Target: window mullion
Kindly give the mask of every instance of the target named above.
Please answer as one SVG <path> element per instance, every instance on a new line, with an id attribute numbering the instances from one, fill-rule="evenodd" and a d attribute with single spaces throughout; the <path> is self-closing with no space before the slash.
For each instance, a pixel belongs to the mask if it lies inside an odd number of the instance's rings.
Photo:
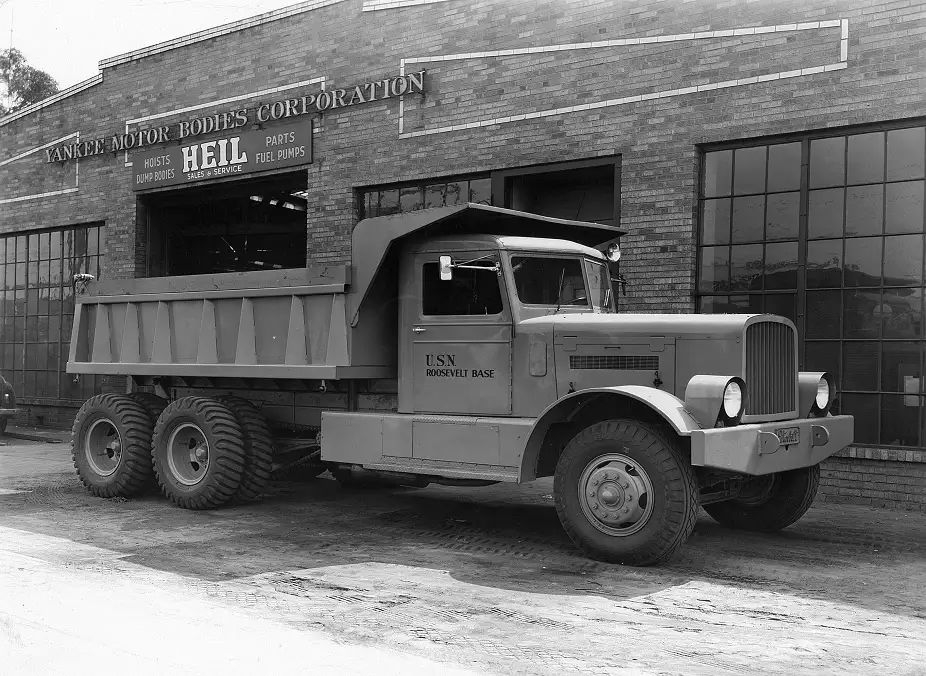
<path id="1" fill-rule="evenodd" d="M 810 140 L 806 138 L 801 141 L 800 187 L 799 208 L 798 264 L 796 310 L 796 326 L 798 330 L 799 362 L 799 367 L 803 368 L 805 361 L 805 344 L 806 320 L 805 316 L 806 302 L 806 283 L 808 239 L 809 185 L 809 154 Z"/>

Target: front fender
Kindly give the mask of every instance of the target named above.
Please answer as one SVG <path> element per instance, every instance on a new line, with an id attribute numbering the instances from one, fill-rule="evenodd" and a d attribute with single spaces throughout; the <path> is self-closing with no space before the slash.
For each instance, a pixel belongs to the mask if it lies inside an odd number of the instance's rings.
<path id="1" fill-rule="evenodd" d="M 522 456 L 520 472 L 520 481 L 529 481 L 535 478 L 537 460 L 545 437 L 553 424 L 568 420 L 572 414 L 592 399 L 604 396 L 614 398 L 616 415 L 620 415 L 620 401 L 631 401 L 643 403 L 657 413 L 681 436 L 690 436 L 694 430 L 701 430 L 701 425 L 688 412 L 684 407 L 684 402 L 670 393 L 654 388 L 636 385 L 584 389 L 567 395 L 549 406 L 541 413 L 532 427 Z"/>

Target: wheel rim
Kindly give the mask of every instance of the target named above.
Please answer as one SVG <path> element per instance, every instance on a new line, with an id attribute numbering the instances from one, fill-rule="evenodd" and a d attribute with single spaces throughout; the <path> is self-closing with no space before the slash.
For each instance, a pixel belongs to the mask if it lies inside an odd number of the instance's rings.
<path id="1" fill-rule="evenodd" d="M 205 434 L 200 427 L 192 423 L 183 423 L 175 428 L 170 434 L 167 445 L 167 458 L 169 469 L 178 482 L 184 485 L 191 486 L 200 482 L 208 471 L 210 456 L 210 449 Z"/>
<path id="2" fill-rule="evenodd" d="M 88 429 L 84 437 L 84 447 L 87 460 L 94 472 L 101 476 L 109 476 L 116 472 L 121 462 L 123 446 L 121 435 L 112 421 L 105 418 L 94 420 Z"/>
<path id="3" fill-rule="evenodd" d="M 636 533 L 646 525 L 653 513 L 653 486 L 647 474 L 640 464 L 628 456 L 614 453 L 600 456 L 588 464 L 582 473 L 578 485 L 579 503 L 586 518 L 598 530 L 609 535 L 623 537 Z"/>

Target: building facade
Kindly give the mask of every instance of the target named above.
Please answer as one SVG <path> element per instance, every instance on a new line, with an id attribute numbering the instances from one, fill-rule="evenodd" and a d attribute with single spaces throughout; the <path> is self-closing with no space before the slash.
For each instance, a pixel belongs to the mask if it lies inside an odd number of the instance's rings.
<path id="1" fill-rule="evenodd" d="M 85 397 L 125 383 L 64 374 L 73 306 L 72 275 L 83 272 L 112 279 L 350 262 L 350 232 L 360 218 L 467 201 L 489 203 L 562 217 L 618 224 L 625 229 L 622 312 L 772 312 L 792 318 L 799 328 L 801 368 L 837 374 L 841 411 L 857 416 L 857 444 L 825 464 L 824 499 L 926 511 L 926 420 L 924 416 L 924 168 L 926 152 L 926 7 L 912 0 L 618 2 L 614 0 L 315 0 L 104 60 L 96 77 L 0 120 L 0 369 L 15 385 L 28 422 L 66 426 Z"/>

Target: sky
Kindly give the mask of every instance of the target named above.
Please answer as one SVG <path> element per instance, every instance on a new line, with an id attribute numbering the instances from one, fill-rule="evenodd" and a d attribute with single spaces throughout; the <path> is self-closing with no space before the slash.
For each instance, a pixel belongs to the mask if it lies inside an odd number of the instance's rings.
<path id="1" fill-rule="evenodd" d="M 22 52 L 29 64 L 49 73 L 63 89 L 93 77 L 99 72 L 98 64 L 101 60 L 208 28 L 295 4 L 301 0 L 0 0 L 0 49 L 15 48 Z"/>

